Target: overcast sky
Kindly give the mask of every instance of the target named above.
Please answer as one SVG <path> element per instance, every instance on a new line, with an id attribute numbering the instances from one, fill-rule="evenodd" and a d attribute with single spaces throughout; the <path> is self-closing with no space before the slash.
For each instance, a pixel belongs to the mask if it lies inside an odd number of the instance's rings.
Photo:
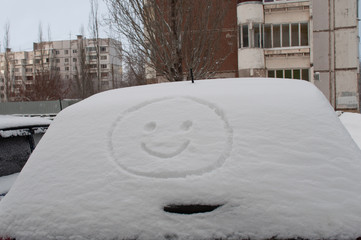
<path id="1" fill-rule="evenodd" d="M 63 40 L 71 38 L 74 39 L 81 33 L 80 29 L 83 24 L 86 36 L 88 33 L 88 27 L 90 8 L 89 0 L 0 0 L 0 42 L 3 42 L 4 30 L 4 26 L 8 20 L 10 24 L 10 46 L 13 51 L 27 51 L 32 50 L 33 42 L 37 42 L 38 38 L 38 33 L 39 23 L 42 22 L 44 38 L 47 39 L 49 25 L 51 32 L 51 40 Z M 99 0 L 99 13 L 104 15 L 106 12 L 106 6 L 102 0 Z M 101 37 L 108 37 L 104 30 Z"/>
<path id="2" fill-rule="evenodd" d="M 47 38 L 47 30 L 49 25 L 51 32 L 51 39 L 56 40 L 75 39 L 77 35 L 81 33 L 80 29 L 83 24 L 86 36 L 88 33 L 88 27 L 90 8 L 89 0 L 0 0 L 0 42 L 3 42 L 4 30 L 4 26 L 8 20 L 10 24 L 10 46 L 13 51 L 27 51 L 32 50 L 33 42 L 38 41 L 38 28 L 40 21 L 42 24 L 44 37 Z M 103 0 L 99 0 L 99 13 L 104 16 L 108 10 Z M 101 37 L 107 37 L 105 27 L 104 30 Z M 4 51 L 2 48 L 0 52 Z"/>

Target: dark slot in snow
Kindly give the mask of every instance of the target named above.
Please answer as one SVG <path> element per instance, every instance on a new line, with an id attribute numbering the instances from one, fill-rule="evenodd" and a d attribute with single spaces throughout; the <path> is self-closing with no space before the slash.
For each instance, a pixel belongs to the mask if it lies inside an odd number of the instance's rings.
<path id="1" fill-rule="evenodd" d="M 176 204 L 172 204 L 170 205 L 164 206 L 163 210 L 166 212 L 180 214 L 191 214 L 204 213 L 211 212 L 216 209 L 224 205 L 211 205 L 195 204 L 181 205 Z"/>

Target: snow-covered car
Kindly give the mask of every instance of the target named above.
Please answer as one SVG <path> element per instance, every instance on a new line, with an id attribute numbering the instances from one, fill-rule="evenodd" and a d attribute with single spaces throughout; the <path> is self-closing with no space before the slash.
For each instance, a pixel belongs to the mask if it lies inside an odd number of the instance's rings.
<path id="1" fill-rule="evenodd" d="M 18 240 L 53 239 L 198 239 L 355 239 L 361 236 L 361 151 L 343 126 L 327 100 L 317 88 L 309 82 L 294 80 L 253 78 L 249 79 L 224 79 L 169 83 L 119 89 L 97 94 L 60 112 L 31 156 L 12 188 L 0 203 L 0 237 L 14 238 Z"/>
<path id="2" fill-rule="evenodd" d="M 26 162 L 48 127 L 51 121 L 50 120 L 36 117 L 21 117 L 4 115 L 0 115 L 0 200 L 8 191 Z"/>

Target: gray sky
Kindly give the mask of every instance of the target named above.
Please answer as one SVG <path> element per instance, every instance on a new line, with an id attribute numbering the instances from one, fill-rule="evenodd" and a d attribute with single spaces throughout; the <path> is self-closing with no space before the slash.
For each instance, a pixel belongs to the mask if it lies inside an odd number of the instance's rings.
<path id="1" fill-rule="evenodd" d="M 83 24 L 84 27 L 85 35 L 88 35 L 88 27 L 90 8 L 89 0 L 0 0 L 0 42 L 3 42 L 4 31 L 4 27 L 7 21 L 10 23 L 10 46 L 13 51 L 23 51 L 32 50 L 32 44 L 38 40 L 38 31 L 40 21 L 43 27 L 43 34 L 46 40 L 48 36 L 48 26 L 50 27 L 51 33 L 51 40 L 62 40 L 69 39 L 71 34 L 72 39 L 76 38 L 76 35 L 80 34 L 80 29 Z M 106 12 L 106 7 L 103 1 L 99 0 L 99 13 L 104 15 Z M 105 30 L 100 37 L 107 37 Z"/>

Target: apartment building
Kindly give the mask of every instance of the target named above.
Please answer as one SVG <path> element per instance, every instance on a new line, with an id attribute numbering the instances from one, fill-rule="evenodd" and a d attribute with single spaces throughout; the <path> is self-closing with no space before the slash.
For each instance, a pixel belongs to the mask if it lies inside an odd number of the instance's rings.
<path id="1" fill-rule="evenodd" d="M 224 47 L 233 46 L 229 55 L 218 70 L 215 77 L 258 77 L 298 79 L 308 81 L 316 85 L 324 94 L 336 110 L 360 111 L 358 75 L 359 71 L 358 40 L 357 0 L 232 0 L 231 8 L 227 15 L 222 29 L 223 35 L 221 40 Z M 153 70 L 153 78 L 157 75 Z"/>
<path id="2" fill-rule="evenodd" d="M 358 42 L 357 0 L 251 0 L 238 0 L 237 11 L 237 22 L 239 26 L 238 70 L 240 77 L 259 77 L 301 79 L 312 82 L 323 92 L 335 109 L 344 110 L 359 111 L 358 80 L 359 67 L 358 50 Z"/>
<path id="3" fill-rule="evenodd" d="M 57 71 L 65 85 L 70 87 L 68 94 L 69 97 L 77 96 L 75 82 L 81 73 L 80 69 L 86 66 L 88 70 L 88 75 L 92 80 L 94 92 L 107 90 L 120 87 L 122 74 L 122 65 L 120 55 L 118 51 L 120 42 L 109 38 L 95 39 L 87 39 L 80 36 L 73 40 L 52 41 L 37 43 L 33 43 L 33 51 L 12 52 L 9 48 L 6 53 L 0 53 L 0 102 L 9 101 L 6 91 L 10 91 L 10 87 L 16 93 L 17 89 L 21 86 L 29 87 L 33 84 L 36 77 L 36 72 L 41 68 L 49 69 Z M 8 81 L 7 85 L 9 87 L 5 87 L 5 81 Z M 99 51 L 97 51 L 97 46 L 99 46 Z M 85 64 L 81 64 L 82 60 Z"/>

